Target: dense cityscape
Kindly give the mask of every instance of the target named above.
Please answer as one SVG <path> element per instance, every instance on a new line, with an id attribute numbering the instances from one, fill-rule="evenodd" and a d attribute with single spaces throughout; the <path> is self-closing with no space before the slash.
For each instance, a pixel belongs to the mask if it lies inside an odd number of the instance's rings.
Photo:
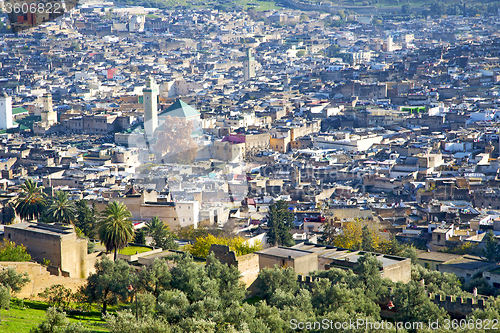
<path id="1" fill-rule="evenodd" d="M 0 153 L 0 332 L 201 332 L 483 332 L 500 328 L 500 124 L 500 5 L 499 1 L 467 2 L 338 1 L 322 2 L 284 0 L 280 2 L 200 1 L 110 2 L 95 0 L 76 2 L 0 0 Z"/>

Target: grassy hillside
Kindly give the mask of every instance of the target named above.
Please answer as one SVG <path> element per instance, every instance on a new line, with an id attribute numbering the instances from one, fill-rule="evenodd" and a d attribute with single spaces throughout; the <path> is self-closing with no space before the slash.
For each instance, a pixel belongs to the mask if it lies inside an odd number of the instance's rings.
<path id="1" fill-rule="evenodd" d="M 27 301 L 13 300 L 11 303 L 11 308 L 8 310 L 1 310 L 0 316 L 1 320 L 0 328 L 0 332 L 11 333 L 29 333 L 31 329 L 35 328 L 46 319 L 46 310 L 48 307 L 47 303 L 34 301 Z M 67 315 L 71 322 L 80 322 L 93 333 L 102 332 L 110 332 L 106 329 L 104 321 L 101 320 L 101 314 L 98 309 L 94 309 L 94 311 L 76 316 Z"/>
<path id="2" fill-rule="evenodd" d="M 276 5 L 276 1 L 245 0 L 236 0 L 232 1 L 228 0 L 215 1 L 207 0 L 138 0 L 140 1 L 132 0 L 115 0 L 114 2 L 117 4 L 135 6 L 141 6 L 153 8 L 171 9 L 192 8 L 207 8 L 223 10 L 228 10 L 240 8 L 248 9 L 253 7 L 255 10 L 262 11 L 276 9 L 280 9 L 280 5 Z"/>

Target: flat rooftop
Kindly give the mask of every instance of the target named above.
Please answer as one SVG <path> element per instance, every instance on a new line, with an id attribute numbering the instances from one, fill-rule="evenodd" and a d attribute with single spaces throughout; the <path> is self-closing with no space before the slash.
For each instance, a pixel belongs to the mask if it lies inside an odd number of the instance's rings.
<path id="1" fill-rule="evenodd" d="M 13 229 L 23 230 L 40 233 L 52 235 L 57 236 L 69 235 L 74 233 L 74 229 L 70 226 L 64 226 L 60 224 L 53 224 L 37 223 L 23 222 L 25 223 L 20 223 L 8 225 L 4 226 L 4 230 Z"/>
<path id="2" fill-rule="evenodd" d="M 280 247 L 273 247 L 267 249 L 255 252 L 255 253 L 259 254 L 268 255 L 284 258 L 297 258 L 309 255 L 313 253 L 313 252 L 296 249 Z"/>
<path id="3" fill-rule="evenodd" d="M 170 250 L 166 250 L 158 253 L 154 253 L 142 256 L 140 257 L 147 259 L 161 259 L 176 254 L 176 252 L 168 251 Z"/>
<path id="4" fill-rule="evenodd" d="M 366 252 L 364 251 L 352 250 L 330 246 L 321 245 L 309 243 L 302 243 L 294 246 L 294 249 L 317 253 L 319 258 L 335 260 L 340 261 L 347 261 L 351 263 L 356 263 Z M 382 263 L 383 267 L 386 267 L 405 260 L 409 260 L 408 258 L 377 253 L 373 253 L 369 252 L 372 254 Z"/>
<path id="5" fill-rule="evenodd" d="M 472 270 L 484 268 L 490 266 L 495 263 L 467 258 L 461 258 L 459 259 L 453 260 L 447 263 L 442 264 L 445 265 L 462 269 L 467 269 Z"/>
<path id="6" fill-rule="evenodd" d="M 439 262 L 446 262 L 452 260 L 458 259 L 464 256 L 461 255 L 432 251 L 430 252 L 423 252 L 418 255 L 418 259 Z"/>

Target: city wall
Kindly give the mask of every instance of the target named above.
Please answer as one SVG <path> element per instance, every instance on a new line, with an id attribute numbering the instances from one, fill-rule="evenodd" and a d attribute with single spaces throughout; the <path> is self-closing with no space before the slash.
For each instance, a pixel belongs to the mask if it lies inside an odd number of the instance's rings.
<path id="1" fill-rule="evenodd" d="M 246 288 L 250 288 L 254 283 L 258 276 L 259 270 L 259 255 L 252 253 L 245 255 L 237 257 L 236 256 L 234 251 L 230 251 L 228 246 L 222 245 L 218 245 L 212 244 L 209 252 L 214 252 L 215 256 L 220 262 L 228 265 L 237 267 L 241 274 L 240 281 L 245 284 Z"/>
<path id="2" fill-rule="evenodd" d="M 22 290 L 14 295 L 18 298 L 38 298 L 37 294 L 42 292 L 47 288 L 53 285 L 61 284 L 75 292 L 77 291 L 79 287 L 85 285 L 87 279 L 79 278 L 74 278 L 51 275 L 48 268 L 42 265 L 32 262 L 0 262 L 0 270 L 10 268 L 14 268 L 19 273 L 27 272 L 30 279 L 29 283 L 21 289 Z"/>

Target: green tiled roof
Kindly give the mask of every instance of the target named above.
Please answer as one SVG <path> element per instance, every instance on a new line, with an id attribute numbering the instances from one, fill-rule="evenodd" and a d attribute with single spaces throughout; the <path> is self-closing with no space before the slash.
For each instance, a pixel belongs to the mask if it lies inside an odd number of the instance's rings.
<path id="1" fill-rule="evenodd" d="M 26 126 L 15 121 L 13 121 L 13 124 L 14 126 L 18 125 L 17 128 L 17 129 L 24 130 L 29 130 L 30 128 Z M 15 128 L 17 127 L 13 127 Z"/>
<path id="2" fill-rule="evenodd" d="M 186 103 L 179 99 L 177 99 L 172 105 L 163 112 L 162 111 L 161 115 L 169 115 L 167 116 L 186 118 L 199 115 L 201 114 L 195 109 Z"/>
<path id="3" fill-rule="evenodd" d="M 12 109 L 12 114 L 15 115 L 26 112 L 26 113 L 29 112 L 28 110 L 22 107 L 17 107 Z"/>

